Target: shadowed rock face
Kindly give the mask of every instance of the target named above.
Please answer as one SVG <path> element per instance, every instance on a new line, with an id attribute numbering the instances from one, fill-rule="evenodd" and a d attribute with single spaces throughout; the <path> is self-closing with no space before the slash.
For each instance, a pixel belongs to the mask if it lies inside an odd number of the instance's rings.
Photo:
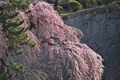
<path id="1" fill-rule="evenodd" d="M 23 46 L 24 54 L 19 56 L 11 56 L 8 60 L 8 62 L 18 62 L 26 66 L 28 70 L 28 74 L 21 76 L 16 77 L 15 80 L 101 80 L 101 78 L 103 71 L 102 59 L 101 56 L 100 56 L 88 47 L 87 45 L 83 44 L 80 43 L 80 39 L 83 35 L 81 31 L 75 28 L 68 26 L 64 24 L 61 18 L 58 14 L 53 8 L 52 5 L 50 5 L 44 2 L 32 2 L 34 3 L 30 4 L 30 9 L 26 12 L 25 13 L 21 12 L 20 16 L 24 15 L 23 16 L 25 17 L 19 17 L 22 19 L 26 19 L 25 23 L 23 25 L 27 23 L 29 25 L 34 25 L 35 29 L 31 31 L 28 31 L 27 33 L 32 40 L 33 42 L 34 40 L 37 44 L 35 48 L 32 48 L 28 46 Z M 0 42 L 3 41 L 2 37 L 1 39 L 0 37 Z M 3 46 L 4 45 L 0 45 L 1 46 Z"/>

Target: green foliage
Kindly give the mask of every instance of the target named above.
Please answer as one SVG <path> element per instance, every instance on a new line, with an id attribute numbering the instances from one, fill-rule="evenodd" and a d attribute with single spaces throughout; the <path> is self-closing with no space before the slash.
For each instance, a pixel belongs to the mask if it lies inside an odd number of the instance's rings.
<path id="1" fill-rule="evenodd" d="M 75 0 L 78 1 L 80 3 L 82 3 L 80 4 L 84 7 L 86 7 L 86 1 L 84 0 Z"/>
<path id="2" fill-rule="evenodd" d="M 10 0 L 8 4 L 7 3 L 5 9 L 4 7 L 0 7 L 3 8 L 3 11 L 0 11 L 0 16 L 1 14 L 0 19 L 0 30 L 3 31 L 3 32 L 7 38 L 8 38 L 10 43 L 9 48 L 10 52 L 14 52 L 21 53 L 21 50 L 18 49 L 20 49 L 22 45 L 26 45 L 26 44 L 30 45 L 27 43 L 31 43 L 33 47 L 34 42 L 31 42 L 28 38 L 25 32 L 25 31 L 28 29 L 22 26 L 19 25 L 23 24 L 24 21 L 15 20 L 14 18 L 19 14 L 19 10 L 24 10 L 28 8 L 28 4 L 30 3 L 30 0 Z"/>
<path id="3" fill-rule="evenodd" d="M 63 7 L 61 6 L 56 6 L 54 9 L 58 11 L 59 14 L 63 9 Z"/>
<path id="4" fill-rule="evenodd" d="M 69 2 L 71 1 L 63 1 L 60 3 L 60 7 L 61 6 L 65 9 L 69 9 Z"/>
<path id="5" fill-rule="evenodd" d="M 9 67 L 13 69 L 17 72 L 19 72 L 23 74 L 23 73 L 27 73 L 27 71 L 23 65 L 19 65 L 18 63 L 12 63 L 8 65 Z"/>
<path id="6" fill-rule="evenodd" d="M 0 76 L 0 80 L 13 80 L 12 77 L 12 75 L 5 73 L 1 73 Z"/>
<path id="7" fill-rule="evenodd" d="M 96 0 L 91 0 L 89 1 L 93 4 L 96 4 Z"/>
<path id="8" fill-rule="evenodd" d="M 21 50 L 19 50 L 14 52 L 18 55 L 19 55 L 23 53 L 23 51 Z"/>
<path id="9" fill-rule="evenodd" d="M 30 0 L 9 0 L 10 3 L 8 5 L 9 9 L 14 10 L 19 9 L 17 10 L 23 9 L 23 10 L 27 9 L 30 2 Z"/>
<path id="10" fill-rule="evenodd" d="M 32 47 L 35 47 L 36 43 L 34 42 L 28 42 L 27 44 Z"/>
<path id="11" fill-rule="evenodd" d="M 0 12 L 0 32 L 1 30 L 7 39 L 8 37 L 9 43 L 9 45 L 7 51 L 6 51 L 8 55 L 2 54 L 4 55 L 6 59 L 2 58 L 0 58 L 0 64 L 2 64 L 3 71 L 2 69 L 0 72 L 0 80 L 12 80 L 13 76 L 13 75 L 9 73 L 9 70 L 11 70 L 10 68 L 14 69 L 17 73 L 16 74 L 20 73 L 24 74 L 22 73 L 26 73 L 26 71 L 24 67 L 25 66 L 20 65 L 17 63 L 6 64 L 6 61 L 9 56 L 9 54 L 14 52 L 15 53 L 17 54 L 15 55 L 22 54 L 23 50 L 22 52 L 22 46 L 24 45 L 28 45 L 33 47 L 37 44 L 35 43 L 30 41 L 30 40 L 25 32 L 26 32 L 28 28 L 23 27 L 25 26 L 21 26 L 24 22 L 25 21 L 21 21 L 17 19 L 15 19 L 17 15 L 18 17 L 19 11 L 20 10 L 25 10 L 27 9 L 30 2 L 30 0 L 9 0 L 9 2 L 4 5 L 6 6 L 0 6 L 1 11 Z M 6 68 L 7 70 L 7 71 L 5 70 Z"/>
<path id="12" fill-rule="evenodd" d="M 96 0 L 75 0 L 81 3 L 82 6 L 83 4 L 83 7 L 88 7 L 89 4 L 89 7 L 96 4 Z"/>
<path id="13" fill-rule="evenodd" d="M 3 28 L 1 24 L 0 25 L 0 31 L 4 29 Z"/>
<path id="14" fill-rule="evenodd" d="M 69 4 L 69 5 L 73 12 L 75 12 L 82 8 L 82 5 L 77 1 L 71 1 Z"/>
<path id="15" fill-rule="evenodd" d="M 15 77 L 18 73 L 21 74 L 19 73 L 23 74 L 28 72 L 27 71 L 23 65 L 19 65 L 18 63 L 12 63 L 8 65 L 7 64 L 7 68 L 9 68 L 13 69 L 16 73 L 16 75 L 14 73 L 13 75 L 8 72 L 4 72 L 0 74 L 0 80 L 13 80 L 13 77 Z"/>

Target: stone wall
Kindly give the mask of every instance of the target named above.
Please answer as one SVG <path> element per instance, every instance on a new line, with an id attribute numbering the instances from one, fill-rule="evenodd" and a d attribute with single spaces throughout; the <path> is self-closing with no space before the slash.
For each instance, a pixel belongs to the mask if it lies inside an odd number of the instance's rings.
<path id="1" fill-rule="evenodd" d="M 103 6 L 90 10 L 89 10 L 82 12 L 63 17 L 64 21 L 66 24 L 74 27 L 80 29 L 84 34 L 84 38 L 83 36 L 82 42 L 85 43 L 92 49 L 96 52 L 103 56 L 104 60 L 105 70 L 103 78 L 103 80 L 120 80 L 120 39 L 119 35 L 120 31 L 120 10 L 119 5 L 115 4 L 117 5 L 112 4 L 112 6 L 109 5 L 105 7 Z"/>

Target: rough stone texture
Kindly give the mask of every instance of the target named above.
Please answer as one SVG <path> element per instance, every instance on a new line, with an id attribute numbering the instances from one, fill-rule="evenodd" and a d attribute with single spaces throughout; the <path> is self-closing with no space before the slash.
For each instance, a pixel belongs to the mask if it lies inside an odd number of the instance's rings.
<path id="1" fill-rule="evenodd" d="M 113 5 L 112 7 L 108 6 L 105 8 L 97 8 L 92 10 L 79 13 L 75 14 L 65 17 L 70 19 L 66 19 L 65 22 L 66 24 L 74 27 L 79 29 L 83 32 L 84 36 L 81 41 L 85 43 L 96 52 L 100 54 L 104 59 L 105 72 L 104 75 L 103 80 L 120 80 L 120 72 L 119 74 L 120 68 L 120 37 L 118 36 L 120 32 L 120 9 L 118 5 Z"/>
<path id="2" fill-rule="evenodd" d="M 4 57 L 3 53 L 4 55 L 6 52 L 6 48 L 8 44 L 8 41 L 4 36 L 2 32 L 0 32 L 0 46 L 1 44 L 0 49 L 0 57 Z"/>
<path id="3" fill-rule="evenodd" d="M 101 80 L 102 75 L 103 71 L 102 59 L 101 56 L 96 53 L 92 50 L 85 44 L 81 44 L 80 41 L 80 40 L 83 35 L 81 31 L 75 28 L 68 26 L 64 24 L 61 18 L 58 14 L 53 8 L 52 5 L 50 5 L 44 2 L 34 2 L 30 5 L 30 9 L 23 14 L 23 18 L 22 16 L 21 19 L 27 19 L 24 24 L 26 25 L 26 21 L 27 23 L 28 21 L 29 25 L 35 25 L 33 26 L 37 29 L 33 29 L 32 32 L 28 31 L 27 33 L 31 39 L 37 43 L 36 47 L 34 48 L 29 47 L 29 46 L 23 46 L 24 54 L 19 56 L 14 55 L 10 57 L 9 56 L 8 63 L 13 62 L 19 62 L 20 64 L 24 64 L 29 70 L 28 69 L 28 74 L 21 76 L 16 77 L 15 80 Z M 2 37 L 1 39 L 0 37 L 0 42 L 3 41 Z M 5 50 L 1 48 L 0 50 L 4 51 Z M 0 45 L 0 46 L 4 46 L 5 45 Z"/>

